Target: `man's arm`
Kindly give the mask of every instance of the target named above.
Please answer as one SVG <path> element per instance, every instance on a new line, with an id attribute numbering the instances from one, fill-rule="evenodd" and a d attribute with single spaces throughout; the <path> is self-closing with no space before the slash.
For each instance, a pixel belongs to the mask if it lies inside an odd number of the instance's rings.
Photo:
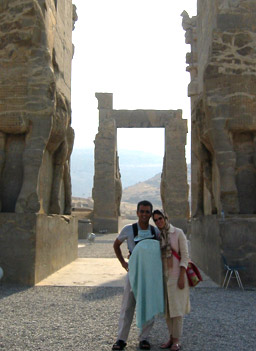
<path id="1" fill-rule="evenodd" d="M 128 271 L 128 262 L 125 261 L 120 247 L 122 243 L 119 239 L 116 239 L 113 245 L 113 246 L 116 256 L 120 262 L 123 268 L 127 271 Z"/>

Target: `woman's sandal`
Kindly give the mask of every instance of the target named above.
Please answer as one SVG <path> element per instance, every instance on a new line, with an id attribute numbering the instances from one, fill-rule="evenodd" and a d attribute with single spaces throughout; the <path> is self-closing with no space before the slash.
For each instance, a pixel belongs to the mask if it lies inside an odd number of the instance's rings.
<path id="1" fill-rule="evenodd" d="M 126 343 L 122 340 L 117 340 L 115 344 L 112 346 L 112 350 L 124 350 L 124 349 L 126 345 Z"/>
<path id="2" fill-rule="evenodd" d="M 171 347 L 173 344 L 171 339 L 169 339 L 169 341 L 165 343 L 164 343 L 159 347 L 162 349 L 167 349 L 171 348 Z"/>
<path id="3" fill-rule="evenodd" d="M 181 349 L 181 345 L 176 343 L 177 344 L 172 344 L 171 348 L 169 349 L 172 351 L 179 351 Z"/>

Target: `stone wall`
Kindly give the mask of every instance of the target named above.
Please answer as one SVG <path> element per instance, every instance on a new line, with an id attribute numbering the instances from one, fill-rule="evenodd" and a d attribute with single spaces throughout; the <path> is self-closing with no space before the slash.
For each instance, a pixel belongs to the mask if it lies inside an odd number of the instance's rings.
<path id="1" fill-rule="evenodd" d="M 255 25 L 256 7 L 255 1 L 239 0 L 198 0 L 197 16 L 190 18 L 184 11 L 183 16 L 183 27 L 186 31 L 186 42 L 191 44 L 191 53 L 187 56 L 188 70 L 191 75 L 191 81 L 188 92 L 191 98 L 192 140 L 191 150 L 192 170 L 192 217 L 197 219 L 207 215 L 207 224 L 210 220 L 208 216 L 220 215 L 222 211 L 226 218 L 233 216 L 239 217 L 245 214 L 252 218 L 256 212 L 256 146 L 255 142 L 256 130 L 256 93 L 255 89 L 256 79 L 255 61 L 256 33 Z M 246 228 L 246 221 L 242 220 L 241 225 L 244 240 L 250 240 L 252 234 Z M 196 236 L 201 237 L 201 233 L 197 232 L 192 221 L 192 239 L 197 241 Z M 246 261 L 247 272 L 252 262 L 256 263 L 252 254 L 250 263 L 240 256 L 240 260 Z M 246 255 L 239 250 L 234 248 L 233 257 L 238 258 L 238 254 Z M 225 253 L 226 247 L 218 248 L 218 255 Z M 226 222 L 225 229 L 229 231 L 228 225 L 232 226 L 232 222 Z M 211 249 L 212 240 L 206 241 L 206 245 Z M 237 236 L 229 239 L 238 240 Z M 218 232 L 216 227 L 216 237 Z M 204 230 L 204 235 L 208 235 Z"/>
<path id="2" fill-rule="evenodd" d="M 16 283 L 29 286 L 34 285 L 67 264 L 77 258 L 77 247 L 78 235 L 77 222 L 75 218 L 68 216 L 61 216 L 55 215 L 49 216 L 42 214 L 30 214 L 0 213 L 0 264 L 5 273 L 3 282 Z"/>

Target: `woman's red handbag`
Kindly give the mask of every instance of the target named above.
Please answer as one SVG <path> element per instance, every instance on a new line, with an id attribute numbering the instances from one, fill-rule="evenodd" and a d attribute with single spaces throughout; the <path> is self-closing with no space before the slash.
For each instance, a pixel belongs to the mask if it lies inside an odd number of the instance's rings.
<path id="1" fill-rule="evenodd" d="M 195 287 L 199 282 L 203 280 L 199 270 L 195 264 L 191 261 L 189 261 L 186 271 L 187 276 L 190 288 L 191 287 Z M 173 255 L 179 260 L 181 260 L 181 258 L 175 250 L 172 250 Z"/>

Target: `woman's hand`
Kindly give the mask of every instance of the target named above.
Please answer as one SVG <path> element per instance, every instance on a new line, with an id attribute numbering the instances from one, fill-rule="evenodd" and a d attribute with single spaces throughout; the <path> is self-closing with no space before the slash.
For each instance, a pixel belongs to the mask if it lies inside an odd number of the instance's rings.
<path id="1" fill-rule="evenodd" d="M 180 267 L 180 272 L 178 280 L 178 288 L 180 289 L 184 289 L 185 285 L 185 277 L 186 271 L 184 267 Z"/>

